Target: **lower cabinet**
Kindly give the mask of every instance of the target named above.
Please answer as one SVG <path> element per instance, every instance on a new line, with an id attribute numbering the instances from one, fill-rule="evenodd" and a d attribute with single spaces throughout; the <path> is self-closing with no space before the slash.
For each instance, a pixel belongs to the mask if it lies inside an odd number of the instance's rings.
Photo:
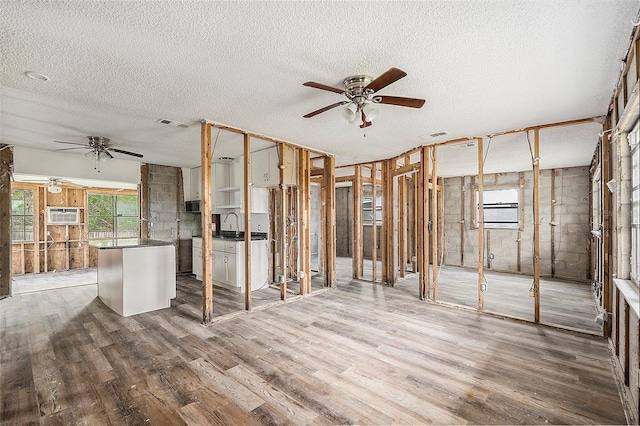
<path id="1" fill-rule="evenodd" d="M 212 272 L 214 285 L 230 289 L 243 294 L 245 290 L 245 273 L 244 269 L 245 249 L 245 242 L 220 239 L 212 239 Z M 268 284 L 268 249 L 267 240 L 253 240 L 251 248 L 252 253 L 251 270 L 251 285 L 252 291 L 263 287 Z M 198 280 L 202 280 L 202 247 L 201 238 L 193 238 L 193 272 Z"/>

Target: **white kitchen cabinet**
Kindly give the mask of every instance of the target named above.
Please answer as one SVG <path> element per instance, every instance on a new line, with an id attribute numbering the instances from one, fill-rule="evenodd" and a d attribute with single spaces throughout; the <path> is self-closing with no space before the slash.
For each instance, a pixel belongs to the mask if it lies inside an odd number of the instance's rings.
<path id="1" fill-rule="evenodd" d="M 240 293 L 244 293 L 245 279 L 244 261 L 245 257 L 245 242 L 222 239 L 213 239 L 212 244 L 213 285 L 224 287 Z M 268 251 L 267 240 L 252 240 L 251 282 L 252 291 L 261 288 L 268 283 Z M 194 254 L 193 272 L 198 280 L 202 280 L 202 251 L 200 238 L 194 238 L 193 250 Z M 201 259 L 198 264 L 196 259 Z M 200 240 L 199 244 L 194 240 Z"/>
<path id="2" fill-rule="evenodd" d="M 202 280 L 203 263 L 202 256 L 202 238 L 193 237 L 192 242 L 192 271 L 196 276 L 197 280 Z"/>
<path id="3" fill-rule="evenodd" d="M 270 148 L 252 153 L 251 172 L 251 179 L 255 187 L 272 187 L 280 184 L 280 167 L 279 148 L 274 146 Z M 284 173 L 284 184 L 291 185 L 297 185 L 298 177 L 298 170 L 297 151 L 294 147 L 284 146 Z"/>
<path id="4" fill-rule="evenodd" d="M 201 167 L 195 167 L 190 170 L 190 179 L 191 183 L 190 188 L 189 200 L 201 200 Z"/>

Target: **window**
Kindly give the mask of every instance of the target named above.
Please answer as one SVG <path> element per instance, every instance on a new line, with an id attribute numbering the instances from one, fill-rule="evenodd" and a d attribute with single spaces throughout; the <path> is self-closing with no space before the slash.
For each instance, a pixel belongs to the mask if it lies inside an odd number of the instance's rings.
<path id="1" fill-rule="evenodd" d="M 631 232 L 631 239 L 632 243 L 631 250 L 631 278 L 635 283 L 640 285 L 640 122 L 638 122 L 629 136 L 629 144 L 631 149 L 632 163 L 632 209 Z"/>
<path id="2" fill-rule="evenodd" d="M 13 241 L 34 241 L 34 194 L 33 190 L 19 189 L 13 189 L 11 192 L 11 232 Z"/>
<path id="3" fill-rule="evenodd" d="M 137 195 L 106 194 L 98 194 L 88 193 L 88 235 L 90 239 L 103 238 L 137 238 L 139 234 L 138 227 L 138 199 Z"/>
<path id="4" fill-rule="evenodd" d="M 362 216 L 363 225 L 367 226 L 371 226 L 373 223 L 374 214 L 373 216 L 373 197 L 363 197 L 363 218 Z M 376 224 L 380 226 L 382 225 L 382 197 L 377 195 L 376 200 L 376 213 L 375 211 Z"/>
<path id="5" fill-rule="evenodd" d="M 499 189 L 497 190 L 483 190 L 484 227 L 491 229 L 519 229 L 519 189 Z M 479 218 L 479 192 L 476 190 L 476 217 Z M 479 225 L 476 218 L 476 225 Z"/>

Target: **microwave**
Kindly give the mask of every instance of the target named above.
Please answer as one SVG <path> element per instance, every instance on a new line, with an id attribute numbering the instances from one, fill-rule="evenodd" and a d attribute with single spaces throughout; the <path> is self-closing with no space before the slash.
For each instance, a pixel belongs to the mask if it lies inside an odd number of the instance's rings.
<path id="1" fill-rule="evenodd" d="M 186 201 L 185 204 L 185 211 L 187 212 L 198 213 L 201 211 L 200 208 L 200 200 L 194 200 L 192 201 Z"/>

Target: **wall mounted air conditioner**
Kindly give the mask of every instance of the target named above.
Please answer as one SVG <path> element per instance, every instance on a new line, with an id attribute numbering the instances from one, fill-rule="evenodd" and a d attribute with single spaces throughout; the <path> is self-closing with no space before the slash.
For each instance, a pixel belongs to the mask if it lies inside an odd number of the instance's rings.
<path id="1" fill-rule="evenodd" d="M 75 207 L 47 207 L 47 223 L 50 225 L 75 225 L 79 224 L 79 208 Z"/>

